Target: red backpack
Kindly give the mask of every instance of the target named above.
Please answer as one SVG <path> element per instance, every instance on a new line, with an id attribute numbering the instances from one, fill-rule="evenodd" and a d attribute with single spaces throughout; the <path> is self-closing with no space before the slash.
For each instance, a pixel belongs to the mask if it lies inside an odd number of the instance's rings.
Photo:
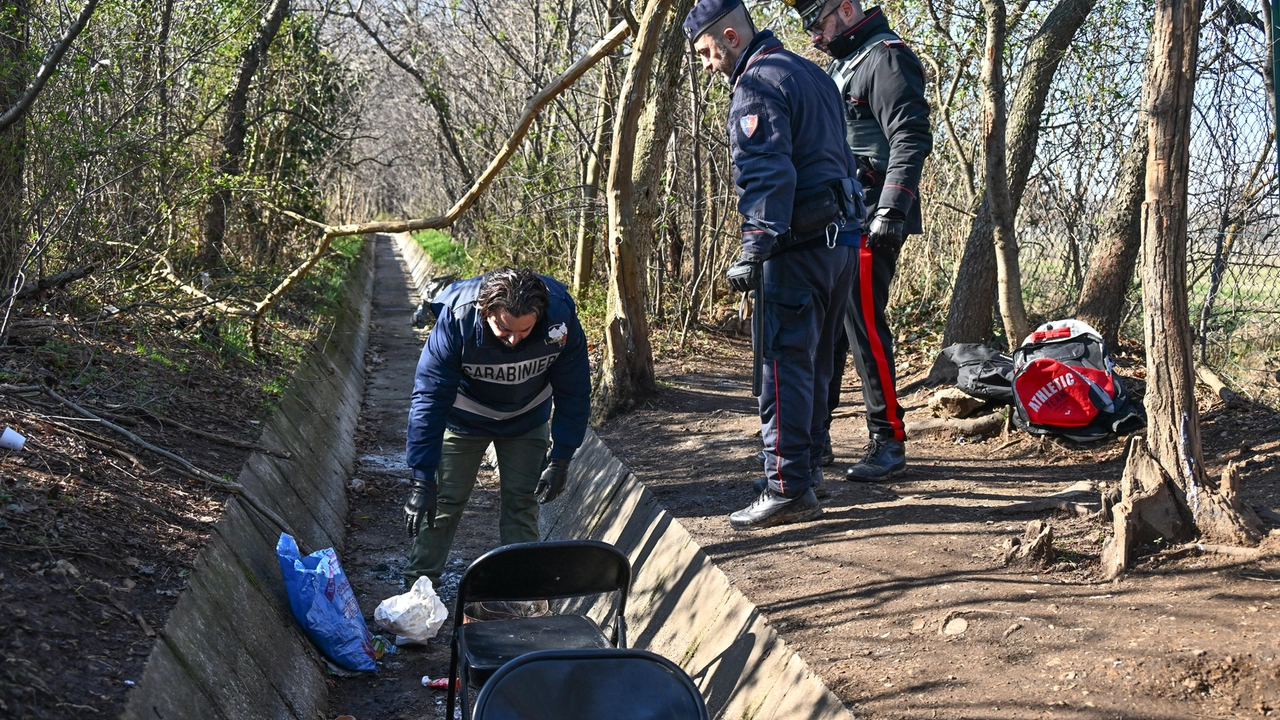
<path id="1" fill-rule="evenodd" d="M 1014 425 L 1034 434 L 1056 434 L 1081 442 L 1103 439 L 1112 433 L 1123 434 L 1145 427 L 1145 415 L 1141 406 L 1130 398 L 1116 373 L 1101 336 L 1088 324 L 1075 320 L 1063 320 L 1044 324 L 1036 329 L 1013 354 Z"/>

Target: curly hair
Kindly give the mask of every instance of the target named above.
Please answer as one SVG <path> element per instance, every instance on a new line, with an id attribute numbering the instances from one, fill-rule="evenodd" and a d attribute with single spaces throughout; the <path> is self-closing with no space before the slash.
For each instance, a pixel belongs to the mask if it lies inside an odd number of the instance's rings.
<path id="1" fill-rule="evenodd" d="M 506 266 L 495 269 L 486 274 L 481 282 L 476 300 L 476 304 L 482 316 L 491 317 L 503 310 L 515 317 L 519 317 L 534 313 L 540 318 L 544 316 L 549 306 L 548 290 L 542 279 L 531 270 Z"/>

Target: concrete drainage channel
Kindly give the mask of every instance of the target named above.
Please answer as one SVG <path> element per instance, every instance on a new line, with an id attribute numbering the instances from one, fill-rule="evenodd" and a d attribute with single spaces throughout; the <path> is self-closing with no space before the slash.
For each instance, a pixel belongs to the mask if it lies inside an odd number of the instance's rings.
<path id="1" fill-rule="evenodd" d="M 592 433 L 572 465 L 570 488 L 562 499 L 542 509 L 545 538 L 592 538 L 612 543 L 629 554 L 636 572 L 627 613 L 631 646 L 656 651 L 683 666 L 702 691 L 712 717 L 759 720 L 774 718 L 848 718 L 852 715 L 765 622 L 756 608 L 730 584 L 682 527 Z M 208 546 L 201 552 L 187 589 L 171 615 L 122 717 L 132 720 L 195 718 L 293 718 L 309 720 L 326 717 L 325 664 L 294 622 L 284 591 L 274 550 L 279 530 L 234 497 Z M 289 524 L 305 550 L 333 546 L 341 552 L 347 505 L 345 482 L 351 475 L 355 451 L 353 437 L 363 391 L 375 244 L 400 252 L 423 295 L 431 280 L 431 262 L 407 234 L 370 242 L 348 285 L 349 303 L 318 351 L 303 367 L 263 433 L 263 441 L 292 453 L 293 461 L 253 455 L 238 480 Z"/>

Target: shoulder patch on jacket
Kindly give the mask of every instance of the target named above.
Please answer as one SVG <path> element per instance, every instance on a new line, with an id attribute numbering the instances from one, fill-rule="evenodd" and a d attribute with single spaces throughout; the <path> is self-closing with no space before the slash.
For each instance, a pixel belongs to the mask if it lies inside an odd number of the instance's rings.
<path id="1" fill-rule="evenodd" d="M 890 48 L 901 47 L 905 47 L 905 42 L 900 39 L 887 39 L 882 41 L 885 46 Z"/>
<path id="2" fill-rule="evenodd" d="M 548 328 L 548 334 L 544 344 L 558 344 L 563 347 L 567 341 L 568 329 L 566 323 L 562 322 Z"/>

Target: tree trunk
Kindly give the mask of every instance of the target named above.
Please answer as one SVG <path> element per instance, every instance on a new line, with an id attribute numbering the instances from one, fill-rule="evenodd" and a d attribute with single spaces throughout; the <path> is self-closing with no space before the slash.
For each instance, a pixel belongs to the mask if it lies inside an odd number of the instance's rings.
<path id="1" fill-rule="evenodd" d="M 701 105 L 702 101 L 697 78 L 696 56 L 688 53 L 687 58 L 690 90 L 691 164 L 692 183 L 691 188 L 691 229 L 690 233 L 691 253 L 690 282 L 689 300 L 681 337 L 681 344 L 683 348 L 685 335 L 692 324 L 697 322 L 701 300 L 699 291 L 703 270 L 701 259 L 701 242 L 703 230 L 703 202 L 701 120 Z"/>
<path id="2" fill-rule="evenodd" d="M 1077 32 L 1096 4 L 1096 0 L 1060 0 L 1044 21 L 1029 45 L 1023 65 L 1018 74 L 1013 99 L 1009 110 L 1006 151 L 1009 195 L 1015 220 L 1034 160 L 1040 125 L 1046 99 L 1061 59 Z M 995 304 L 997 271 L 995 245 L 995 224 L 985 193 L 974 219 L 957 272 L 943 338 L 943 347 L 960 342 L 985 342 L 991 335 L 992 308 Z"/>
<path id="3" fill-rule="evenodd" d="M 644 168 L 648 157 L 642 153 L 650 138 L 638 138 L 641 119 L 646 103 L 646 90 L 672 0 L 650 0 L 640 24 L 640 30 L 633 42 L 630 65 L 621 87 L 615 121 L 607 190 L 609 221 L 610 272 L 607 308 L 606 345 L 593 415 L 598 421 L 623 412 L 654 393 L 656 389 L 647 317 L 645 313 L 646 234 L 651 229 L 638 222 L 638 206 L 645 201 Z"/>
<path id="4" fill-rule="evenodd" d="M 1096 328 L 1110 348 L 1116 347 L 1126 298 L 1141 248 L 1141 209 L 1145 196 L 1145 182 L 1147 155 L 1147 118 L 1139 116 L 1132 144 L 1124 155 L 1116 189 L 1107 206 L 1100 224 L 1099 235 L 1091 252 L 1075 317 Z"/>
<path id="5" fill-rule="evenodd" d="M 1196 399 L 1186 280 L 1187 220 L 1187 192 L 1190 130 L 1201 8 L 1199 0 L 1157 0 L 1152 31 L 1152 64 L 1145 82 L 1146 116 L 1149 120 L 1145 202 L 1142 207 L 1142 236 L 1144 332 L 1147 349 L 1147 390 L 1145 401 L 1149 417 L 1147 446 L 1152 457 L 1169 477 L 1177 500 L 1189 509 L 1199 531 L 1210 539 L 1232 542 L 1256 542 L 1260 537 L 1260 524 L 1250 510 L 1239 502 L 1230 472 L 1224 475 L 1225 483 L 1211 482 L 1204 471 L 1200 421 Z"/>
<path id="6" fill-rule="evenodd" d="M 263 63 L 284 19 L 289 14 L 289 0 L 274 0 L 263 19 L 255 38 L 242 55 L 236 83 L 228 99 L 221 140 L 223 151 L 219 166 L 219 187 L 209 199 L 204 218 L 202 242 L 197 258 L 197 264 L 206 269 L 217 265 L 223 252 L 228 210 L 232 200 L 231 191 L 227 184 L 230 179 L 240 174 L 247 132 L 245 118 L 250 87 L 254 77 Z"/>
<path id="7" fill-rule="evenodd" d="M 604 165 L 603 156 L 606 146 L 610 144 L 610 132 L 612 116 L 611 83 L 612 68 L 610 64 L 603 68 L 598 90 L 600 98 L 597 110 L 593 145 L 590 149 L 585 170 L 583 204 L 576 243 L 573 291 L 575 299 L 580 303 L 585 301 L 593 272 L 598 215 L 595 208 Z"/>
<path id="8" fill-rule="evenodd" d="M 983 0 L 987 27 L 985 52 L 981 73 L 982 97 L 984 117 L 985 197 L 991 213 L 998 282 L 998 297 L 1009 347 L 1015 347 L 1030 333 L 1024 305 L 1014 220 L 1016 213 L 1008 181 L 1006 143 L 1008 117 L 1003 69 L 1003 57 L 1007 31 L 1006 7 L 1003 0 Z"/>
<path id="9" fill-rule="evenodd" d="M 26 117 L 19 117 L 0 133 L 0 283 L 6 295 L 15 289 L 12 284 L 20 271 L 25 243 L 23 215 L 24 176 L 26 141 Z M 5 108 L 12 107 L 22 96 L 28 80 L 27 63 L 29 7 L 26 0 L 8 0 L 0 5 L 0 103 Z"/>

